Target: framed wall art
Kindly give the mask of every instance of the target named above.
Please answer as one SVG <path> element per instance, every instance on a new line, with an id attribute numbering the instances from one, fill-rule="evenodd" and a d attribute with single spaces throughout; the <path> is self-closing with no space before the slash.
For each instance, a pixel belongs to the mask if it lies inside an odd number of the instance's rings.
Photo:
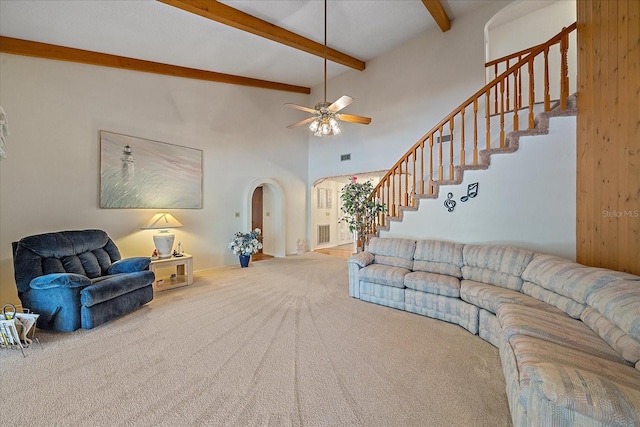
<path id="1" fill-rule="evenodd" d="M 202 183 L 203 179 L 202 164 L 202 150 L 120 134 L 100 130 L 100 208 L 196 209 L 202 208 Z"/>

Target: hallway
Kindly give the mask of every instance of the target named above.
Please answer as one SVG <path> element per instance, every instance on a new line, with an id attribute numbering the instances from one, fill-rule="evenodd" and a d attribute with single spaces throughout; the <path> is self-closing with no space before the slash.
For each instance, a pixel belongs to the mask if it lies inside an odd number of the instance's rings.
<path id="1" fill-rule="evenodd" d="M 316 249 L 315 252 L 316 252 L 336 257 L 346 259 L 350 258 L 354 251 L 354 245 L 355 244 L 351 243 L 341 245 L 327 248 Z"/>

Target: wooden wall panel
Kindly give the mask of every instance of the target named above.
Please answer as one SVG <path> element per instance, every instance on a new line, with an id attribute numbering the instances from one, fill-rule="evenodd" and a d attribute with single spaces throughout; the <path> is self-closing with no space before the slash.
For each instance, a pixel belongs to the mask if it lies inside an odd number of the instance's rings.
<path id="1" fill-rule="evenodd" d="M 640 0 L 578 0 L 578 86 L 577 151 L 577 259 L 580 263 L 640 274 Z"/>

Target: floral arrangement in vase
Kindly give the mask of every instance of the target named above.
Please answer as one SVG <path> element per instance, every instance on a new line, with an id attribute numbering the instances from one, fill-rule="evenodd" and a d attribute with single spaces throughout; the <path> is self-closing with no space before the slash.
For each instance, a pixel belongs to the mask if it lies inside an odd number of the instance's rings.
<path id="1" fill-rule="evenodd" d="M 257 253 L 263 246 L 261 242 L 261 230 L 257 228 L 253 230 L 245 233 L 243 232 L 236 232 L 233 238 L 229 244 L 229 247 L 234 254 L 241 256 L 249 256 Z"/>
<path id="2" fill-rule="evenodd" d="M 341 209 L 343 213 L 341 220 L 347 224 L 350 232 L 356 232 L 357 246 L 358 250 L 361 250 L 368 239 L 368 234 L 373 232 L 373 223 L 377 214 L 386 212 L 386 206 L 382 204 L 376 199 L 372 198 L 374 187 L 370 180 L 363 183 L 357 182 L 357 176 L 350 177 L 350 182 L 342 188 L 340 197 L 342 201 Z"/>

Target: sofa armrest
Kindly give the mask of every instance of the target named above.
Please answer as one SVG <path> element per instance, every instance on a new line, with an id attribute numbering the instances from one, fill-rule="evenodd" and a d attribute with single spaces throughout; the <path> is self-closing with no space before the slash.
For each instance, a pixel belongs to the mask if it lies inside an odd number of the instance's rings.
<path id="1" fill-rule="evenodd" d="M 85 276 L 79 274 L 69 273 L 54 273 L 37 277 L 31 280 L 29 285 L 31 289 L 41 289 L 64 288 L 75 288 L 87 286 L 91 284 L 91 280 Z"/>
<path id="2" fill-rule="evenodd" d="M 374 262 L 374 255 L 370 252 L 364 251 L 351 256 L 348 261 L 349 281 L 349 296 L 356 298 L 360 298 L 360 293 L 359 270 Z"/>
<path id="3" fill-rule="evenodd" d="M 149 257 L 129 257 L 131 258 L 122 259 L 113 263 L 107 271 L 107 275 L 111 275 L 116 274 L 137 272 L 141 271 L 148 270 L 151 260 Z"/>
<path id="4" fill-rule="evenodd" d="M 581 425 L 585 423 L 597 425 L 640 425 L 640 389 L 635 389 L 600 376 L 594 373 L 569 366 L 550 363 L 541 363 L 531 370 L 531 382 L 527 401 L 529 425 L 546 425 L 562 413 L 562 417 L 556 419 L 571 420 L 577 425 Z"/>
<path id="5" fill-rule="evenodd" d="M 365 267 L 370 264 L 374 261 L 374 255 L 367 251 L 363 251 L 352 256 L 348 259 L 348 263 L 357 265 L 361 268 Z"/>

